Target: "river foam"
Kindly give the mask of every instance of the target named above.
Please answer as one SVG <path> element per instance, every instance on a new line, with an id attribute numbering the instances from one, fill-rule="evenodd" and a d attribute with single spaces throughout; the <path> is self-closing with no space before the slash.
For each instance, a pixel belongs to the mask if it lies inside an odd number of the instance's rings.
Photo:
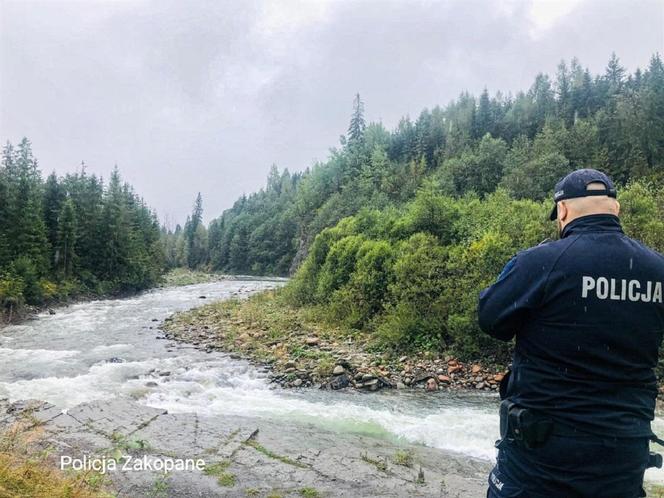
<path id="1" fill-rule="evenodd" d="M 498 397 L 494 394 L 394 391 L 371 393 L 312 390 L 284 390 L 270 385 L 265 371 L 220 353 L 206 353 L 187 345 L 158 339 L 161 335 L 155 325 L 170 314 L 218 299 L 247 295 L 257 290 L 279 286 L 282 282 L 233 280 L 184 287 L 160 289 L 128 299 L 97 301 L 78 304 L 20 325 L 4 328 L 0 337 L 0 394 L 13 400 L 33 398 L 48 401 L 66 409 L 82 402 L 118 396 L 129 396 L 144 404 L 177 412 L 196 412 L 209 415 L 236 415 L 269 419 L 287 424 L 309 424 L 332 430 L 418 443 L 492 461 L 496 454 L 493 444 L 498 435 Z M 664 471 L 648 470 L 647 476 L 650 481 L 664 482 Z M 664 422 L 658 418 L 654 427 L 664 435 Z M 203 295 L 208 299 L 203 302 L 198 297 Z"/>

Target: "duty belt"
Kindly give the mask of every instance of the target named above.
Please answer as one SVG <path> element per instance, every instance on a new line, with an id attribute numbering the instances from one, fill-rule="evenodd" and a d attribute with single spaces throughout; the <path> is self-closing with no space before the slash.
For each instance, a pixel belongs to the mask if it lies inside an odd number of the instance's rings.
<path id="1" fill-rule="evenodd" d="M 549 438 L 553 431 L 554 427 L 554 423 L 552 419 L 540 416 L 533 411 L 519 406 L 508 399 L 501 401 L 500 410 L 500 429 L 501 441 L 505 439 L 511 439 L 529 449 L 541 447 Z"/>
<path id="2" fill-rule="evenodd" d="M 587 434 L 571 426 L 555 422 L 550 418 L 538 412 L 519 406 L 508 399 L 504 399 L 500 405 L 500 440 L 496 442 L 496 447 L 504 440 L 510 440 L 527 449 L 539 448 L 544 445 L 552 434 L 569 437 L 576 437 Z M 654 467 L 661 468 L 663 461 L 662 455 L 651 452 L 649 456 L 648 467 Z M 653 434 L 649 440 L 664 447 L 664 441 Z"/>

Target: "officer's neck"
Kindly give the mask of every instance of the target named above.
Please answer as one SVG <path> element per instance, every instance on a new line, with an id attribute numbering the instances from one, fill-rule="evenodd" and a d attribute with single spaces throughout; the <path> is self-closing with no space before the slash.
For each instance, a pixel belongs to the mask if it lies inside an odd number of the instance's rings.
<path id="1" fill-rule="evenodd" d="M 605 213 L 607 214 L 594 214 L 583 216 L 576 218 L 567 224 L 563 229 L 561 233 L 561 238 L 564 238 L 570 235 L 585 232 L 611 231 L 622 232 L 622 230 L 619 219 L 616 215 Z"/>

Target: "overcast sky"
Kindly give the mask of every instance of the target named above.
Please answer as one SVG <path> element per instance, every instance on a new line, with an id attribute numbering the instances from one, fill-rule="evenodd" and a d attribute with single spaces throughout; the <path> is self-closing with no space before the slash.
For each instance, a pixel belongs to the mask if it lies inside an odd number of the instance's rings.
<path id="1" fill-rule="evenodd" d="M 664 52 L 664 0 L 438 1 L 335 0 L 331 1 L 167 1 L 0 1 L 0 140 L 16 142 L 27 135 L 45 173 L 75 171 L 84 160 L 88 171 L 107 177 L 115 163 L 126 178 L 167 223 L 183 222 L 198 191 L 203 194 L 206 221 L 216 217 L 240 195 L 262 188 L 271 163 L 297 171 L 325 158 L 347 127 L 354 93 L 361 92 L 368 120 L 381 120 L 391 130 L 404 114 L 416 118 L 422 108 L 446 103 L 465 90 L 478 94 L 486 85 L 491 93 L 527 90 L 538 71 L 553 74 L 558 61 L 576 56 L 595 73 L 602 70 L 614 50 L 628 70 L 646 66 L 653 52 Z"/>

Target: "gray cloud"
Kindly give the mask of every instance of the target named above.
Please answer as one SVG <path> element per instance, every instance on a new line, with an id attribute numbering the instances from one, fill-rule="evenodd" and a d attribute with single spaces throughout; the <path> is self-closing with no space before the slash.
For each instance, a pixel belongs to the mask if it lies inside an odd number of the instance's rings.
<path id="1" fill-rule="evenodd" d="M 563 4 L 534 4 L 528 1 L 493 2 L 487 1 L 285 1 L 281 2 L 117 1 L 0 1 L 0 139 L 16 141 L 28 135 L 45 171 L 73 172 L 84 159 L 90 171 L 106 177 L 116 162 L 122 173 L 163 217 L 182 222 L 199 190 L 203 193 L 207 220 L 229 207 L 237 196 L 261 187 L 271 163 L 299 171 L 325 156 L 346 128 L 353 94 L 359 90 L 366 102 L 367 116 L 392 128 L 405 113 L 416 117 L 422 108 L 446 103 L 463 91 L 517 91 L 529 87 L 538 71 L 553 73 L 560 59 L 576 56 L 594 72 L 601 71 L 614 49 L 630 71 L 646 65 L 651 54 L 664 48 L 664 4 L 661 0 L 635 1 L 566 0 Z"/>

